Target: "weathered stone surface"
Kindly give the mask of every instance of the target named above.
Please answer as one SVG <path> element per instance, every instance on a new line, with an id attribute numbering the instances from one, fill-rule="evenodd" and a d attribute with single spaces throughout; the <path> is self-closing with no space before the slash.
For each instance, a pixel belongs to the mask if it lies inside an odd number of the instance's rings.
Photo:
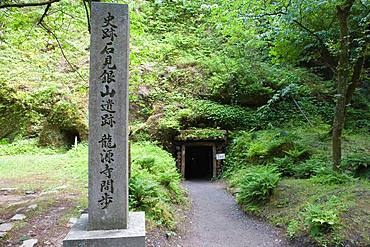
<path id="1" fill-rule="evenodd" d="M 23 211 L 24 211 L 25 208 L 24 207 L 20 207 L 16 209 L 15 213 L 17 214 Z"/>
<path id="2" fill-rule="evenodd" d="M 29 205 L 27 208 L 31 210 L 33 210 L 37 208 L 39 206 L 36 204 L 31 204 L 33 205 Z"/>
<path id="3" fill-rule="evenodd" d="M 6 236 L 7 232 L 0 232 L 0 239 Z"/>
<path id="4" fill-rule="evenodd" d="M 123 229 L 127 228 L 128 202 L 128 86 L 129 28 L 128 5 L 124 4 L 98 3 L 93 1 L 91 12 L 91 31 L 89 101 L 89 215 L 89 230 L 100 230 Z"/>
<path id="5" fill-rule="evenodd" d="M 71 230 L 64 240 L 63 243 L 63 247 L 132 247 L 145 247 L 145 216 L 144 212 L 130 212 L 129 214 L 128 229 L 112 230 L 105 230 L 87 231 L 87 223 L 88 217 L 85 213 L 81 217 Z"/>
<path id="6" fill-rule="evenodd" d="M 9 220 L 13 221 L 17 221 L 26 219 L 26 215 L 22 214 L 16 214 Z"/>
<path id="7" fill-rule="evenodd" d="M 11 223 L 4 223 L 0 225 L 0 232 L 6 232 L 11 230 L 13 226 L 13 224 Z"/>
<path id="8" fill-rule="evenodd" d="M 76 218 L 70 218 L 69 221 L 69 223 L 74 224 L 79 220 Z"/>
<path id="9" fill-rule="evenodd" d="M 71 227 L 79 220 L 76 218 L 70 218 L 68 222 L 67 227 Z"/>
<path id="10" fill-rule="evenodd" d="M 0 188 L 0 192 L 12 192 L 16 191 L 16 188 Z"/>
<path id="11" fill-rule="evenodd" d="M 129 20 L 128 11 L 128 5 L 92 2 L 91 11 L 91 25 L 90 66 L 89 101 L 89 202 L 88 214 L 82 214 L 81 218 L 76 222 L 63 242 L 63 247 L 145 247 L 145 216 L 143 212 L 128 214 L 128 109 Z"/>
<path id="12" fill-rule="evenodd" d="M 33 247 L 36 243 L 37 245 L 38 240 L 36 239 L 31 239 L 24 241 L 20 247 Z"/>

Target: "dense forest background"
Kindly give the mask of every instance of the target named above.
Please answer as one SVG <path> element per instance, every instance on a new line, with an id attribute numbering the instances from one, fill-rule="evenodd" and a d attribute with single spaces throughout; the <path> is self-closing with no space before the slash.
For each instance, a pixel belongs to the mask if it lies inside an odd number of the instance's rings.
<path id="1" fill-rule="evenodd" d="M 183 130 L 192 130 L 195 135 L 217 135 L 219 129 L 227 130 L 230 142 L 223 176 L 235 190 L 237 198 L 246 211 L 253 212 L 280 226 L 284 226 L 291 237 L 298 237 L 305 233 L 319 243 L 328 244 L 350 241 L 359 245 L 369 243 L 368 230 L 368 208 L 362 201 L 369 199 L 370 121 L 369 47 L 370 43 L 370 4 L 368 0 L 293 0 L 271 1 L 244 0 L 228 1 L 221 0 L 199 1 L 129 0 L 131 20 L 130 79 L 130 137 L 133 142 L 151 141 L 171 152 L 173 139 Z M 0 1 L 0 139 L 2 144 L 16 145 L 22 140 L 31 138 L 38 146 L 71 147 L 77 135 L 79 141 L 86 141 L 88 135 L 87 110 L 89 51 L 88 1 L 61 0 L 48 2 L 40 6 L 11 6 L 36 1 Z M 255 189 L 250 181 L 257 173 L 270 178 L 270 185 L 254 180 Z M 269 198 L 278 181 L 280 190 L 268 204 L 259 204 Z M 353 222 L 344 216 L 354 209 Z M 253 190 L 267 191 L 254 198 Z M 342 213 L 333 213 L 334 208 L 340 208 Z M 121 3 L 128 1 L 111 1 Z"/>

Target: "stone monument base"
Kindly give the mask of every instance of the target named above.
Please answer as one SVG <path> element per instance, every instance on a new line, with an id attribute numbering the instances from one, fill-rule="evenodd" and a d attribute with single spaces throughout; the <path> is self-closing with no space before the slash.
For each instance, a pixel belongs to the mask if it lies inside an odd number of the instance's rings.
<path id="1" fill-rule="evenodd" d="M 128 229 L 110 230 L 99 230 L 89 231 L 87 230 L 88 222 L 88 214 L 82 214 L 79 220 L 75 224 L 67 235 L 63 242 L 63 247 L 132 247 L 145 247 L 145 212 L 130 212 L 129 215 L 128 225 Z"/>

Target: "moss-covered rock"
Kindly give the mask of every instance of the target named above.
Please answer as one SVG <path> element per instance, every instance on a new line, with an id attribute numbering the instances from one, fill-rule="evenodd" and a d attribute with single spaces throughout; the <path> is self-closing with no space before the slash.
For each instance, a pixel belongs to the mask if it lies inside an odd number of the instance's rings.
<path id="1" fill-rule="evenodd" d="M 207 129 L 201 129 L 193 128 L 195 129 L 181 130 L 179 135 L 175 137 L 175 140 L 179 141 L 200 140 L 208 141 L 223 140 L 226 138 L 226 132 L 225 130 L 215 129 L 205 128 Z"/>
<path id="2" fill-rule="evenodd" d="M 87 140 L 88 133 L 87 110 L 83 103 L 77 102 L 66 96 L 66 93 L 51 88 L 30 92 L 17 91 L 2 81 L 0 86 L 0 139 L 5 138 L 12 140 L 16 136 L 35 137 L 40 136 L 40 145 L 53 145 L 58 146 L 69 145 L 74 138 L 74 136 L 78 136 L 78 139 Z"/>

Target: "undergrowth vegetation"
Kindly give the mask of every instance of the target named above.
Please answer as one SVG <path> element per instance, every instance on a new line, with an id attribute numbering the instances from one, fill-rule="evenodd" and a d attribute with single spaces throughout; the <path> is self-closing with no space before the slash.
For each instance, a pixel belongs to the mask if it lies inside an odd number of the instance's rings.
<path id="1" fill-rule="evenodd" d="M 132 154 L 131 153 L 132 165 L 129 185 L 130 191 L 129 202 L 132 209 L 145 211 L 157 224 L 165 226 L 169 228 L 174 228 L 176 220 L 174 204 L 178 207 L 185 204 L 185 195 L 183 190 L 180 186 L 180 176 L 175 166 L 175 161 L 171 155 L 159 147 L 147 142 L 142 143 L 135 143 L 131 146 Z"/>
<path id="2" fill-rule="evenodd" d="M 275 129 L 260 131 L 239 131 L 232 134 L 233 140 L 229 148 L 226 158 L 227 165 L 223 174 L 228 182 L 230 189 L 236 196 L 237 200 L 247 212 L 262 216 L 272 223 L 285 229 L 290 238 L 302 244 L 318 244 L 322 246 L 339 246 L 347 244 L 358 246 L 365 246 L 370 243 L 368 221 L 369 208 L 365 204 L 370 198 L 368 175 L 369 143 L 360 136 L 346 134 L 344 163 L 341 171 L 333 171 L 330 162 L 330 151 L 328 147 L 329 138 L 327 137 L 328 125 L 319 125 L 315 128 Z M 362 146 L 355 151 L 351 150 L 355 146 Z M 362 223 L 364 227 L 357 227 Z"/>

